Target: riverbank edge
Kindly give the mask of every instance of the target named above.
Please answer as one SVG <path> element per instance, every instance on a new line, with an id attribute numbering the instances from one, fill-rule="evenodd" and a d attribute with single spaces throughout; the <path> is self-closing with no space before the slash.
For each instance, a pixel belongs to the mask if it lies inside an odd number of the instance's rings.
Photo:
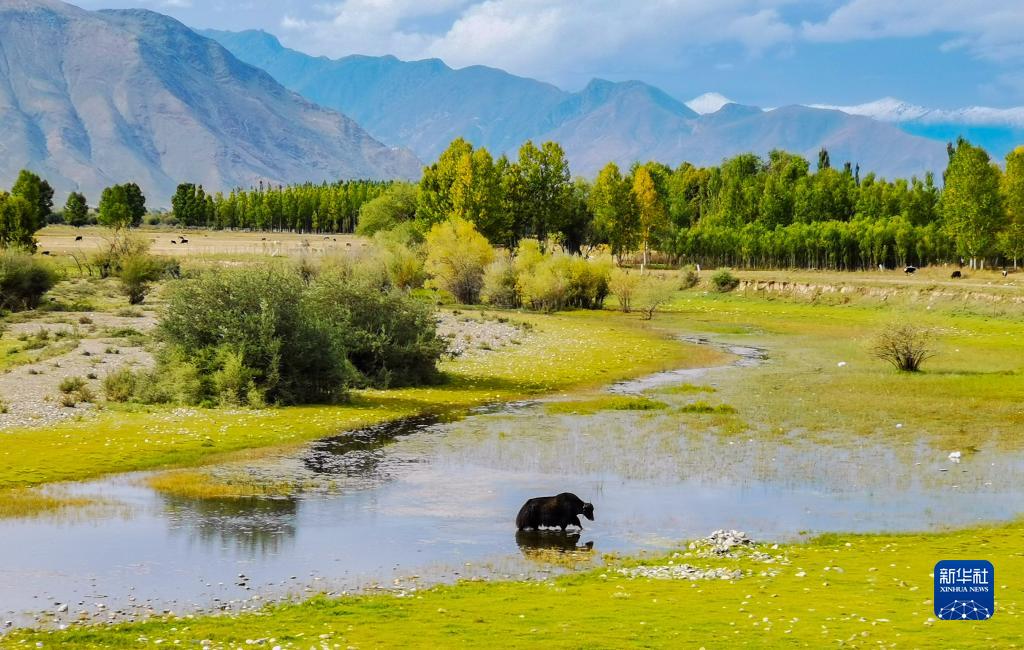
<path id="1" fill-rule="evenodd" d="M 317 440 L 381 423 L 425 415 L 457 417 L 479 407 L 570 391 L 579 391 L 664 370 L 708 365 L 726 357 L 716 350 L 680 341 L 675 333 L 636 316 L 604 311 L 542 315 L 507 311 L 507 317 L 529 324 L 534 333 L 524 343 L 467 360 L 457 359 L 443 366 L 448 381 L 441 385 L 407 389 L 359 391 L 344 405 L 287 407 L 256 410 L 135 407 L 115 407 L 91 417 L 44 429 L 20 429 L 0 434 L 6 468 L 0 474 L 0 518 L 43 516 L 82 505 L 81 501 L 63 498 L 59 485 L 130 472 L 195 468 L 277 453 Z"/>

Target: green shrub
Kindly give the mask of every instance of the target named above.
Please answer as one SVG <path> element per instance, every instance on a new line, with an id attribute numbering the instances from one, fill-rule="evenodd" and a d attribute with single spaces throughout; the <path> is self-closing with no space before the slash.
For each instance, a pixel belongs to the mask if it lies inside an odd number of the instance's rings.
<path id="1" fill-rule="evenodd" d="M 0 309 L 15 311 L 35 308 L 39 306 L 42 296 L 57 283 L 57 274 L 50 266 L 23 252 L 12 250 L 1 250 L 0 255 Z"/>
<path id="2" fill-rule="evenodd" d="M 410 290 L 422 287 L 426 279 L 423 260 L 420 252 L 408 244 L 388 237 L 382 234 L 374 238 L 374 243 L 383 261 L 392 285 L 401 289 Z"/>
<path id="3" fill-rule="evenodd" d="M 564 267 L 568 261 L 562 256 L 556 257 L 550 256 L 542 259 L 527 273 L 522 273 L 518 278 L 517 284 L 522 302 L 532 309 L 549 312 L 561 309 L 566 303 L 568 284 Z"/>
<path id="4" fill-rule="evenodd" d="M 425 271 L 430 278 L 428 286 L 450 292 L 461 304 L 473 304 L 478 301 L 483 282 L 484 270 L 493 259 L 495 254 L 487 239 L 479 233 L 471 222 L 460 218 L 456 218 L 435 224 L 426 235 L 425 244 L 427 255 L 425 263 Z"/>
<path id="5" fill-rule="evenodd" d="M 679 288 L 684 290 L 692 288 L 698 285 L 700 281 L 699 273 L 691 266 L 687 266 L 681 270 L 679 277 Z"/>
<path id="6" fill-rule="evenodd" d="M 122 368 L 107 375 L 103 381 L 103 388 L 106 399 L 113 402 L 130 402 L 136 395 L 138 374 L 127 368 Z"/>
<path id="7" fill-rule="evenodd" d="M 348 281 L 344 276 L 325 271 L 311 286 L 305 305 L 308 315 L 336 333 L 348 361 L 361 376 L 361 383 L 380 387 L 428 383 L 438 379 L 436 363 L 447 349 L 446 341 L 437 336 L 434 309 L 427 303 L 398 290 Z"/>
<path id="8" fill-rule="evenodd" d="M 587 309 L 601 309 L 609 291 L 609 283 L 610 275 L 613 264 L 611 259 L 607 257 L 600 257 L 592 260 L 577 256 L 572 256 L 566 268 L 567 275 L 566 294 L 566 304 L 571 307 Z"/>
<path id="9" fill-rule="evenodd" d="M 437 362 L 446 350 L 446 342 L 438 337 L 432 306 L 391 285 L 388 275 L 339 262 L 327 264 L 305 276 L 298 269 L 281 265 L 209 271 L 170 287 L 167 308 L 158 330 L 168 349 L 160 356 L 154 379 L 131 391 L 139 401 L 253 405 L 337 402 L 351 385 L 404 385 L 433 381 L 437 376 Z"/>
<path id="10" fill-rule="evenodd" d="M 716 292 L 727 293 L 732 291 L 738 286 L 740 281 L 727 269 L 722 269 L 715 273 L 711 279 L 711 283 Z"/>
<path id="11" fill-rule="evenodd" d="M 496 306 L 510 308 L 518 307 L 520 305 L 516 271 L 511 255 L 504 253 L 499 253 L 497 258 L 486 267 L 483 279 L 483 286 L 481 292 L 481 298 L 484 303 Z"/>
<path id="12" fill-rule="evenodd" d="M 252 370 L 254 385 L 264 392 L 269 401 L 275 403 L 331 403 L 341 398 L 354 373 L 345 356 L 340 333 L 305 315 L 303 301 L 307 285 L 295 269 L 276 265 L 271 266 L 212 270 L 174 285 L 169 292 L 167 308 L 159 327 L 160 333 L 172 348 L 173 354 L 164 364 L 171 363 L 187 374 L 188 366 L 195 367 L 201 376 L 212 377 L 225 359 L 222 349 L 234 349 L 241 353 L 245 367 Z M 203 386 L 203 399 L 214 400 L 213 386 Z"/>
<path id="13" fill-rule="evenodd" d="M 257 402 L 254 406 L 260 405 L 263 401 L 261 391 L 255 386 L 255 372 L 245 365 L 243 356 L 239 351 L 228 348 L 222 348 L 219 352 L 220 358 L 218 362 L 219 368 L 212 377 L 214 392 L 220 405 L 225 406 L 235 406 L 247 404 L 251 401 Z"/>
<path id="14" fill-rule="evenodd" d="M 71 394 L 83 388 L 86 384 L 84 379 L 80 377 L 67 377 L 62 379 L 58 387 L 60 391 L 65 394 Z"/>
<path id="15" fill-rule="evenodd" d="M 135 253 L 124 257 L 119 260 L 118 277 L 120 281 L 122 290 L 128 298 L 130 305 L 137 305 L 143 302 L 150 288 L 150 284 L 159 278 L 163 273 L 163 269 L 158 260 L 145 253 Z"/>

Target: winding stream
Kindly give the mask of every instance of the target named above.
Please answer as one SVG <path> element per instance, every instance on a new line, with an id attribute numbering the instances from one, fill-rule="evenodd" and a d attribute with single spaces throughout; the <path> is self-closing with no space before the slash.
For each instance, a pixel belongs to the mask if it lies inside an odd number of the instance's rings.
<path id="1" fill-rule="evenodd" d="M 599 562 L 599 553 L 664 549 L 719 528 L 738 528 L 759 539 L 790 540 L 805 532 L 911 530 L 1009 518 L 1024 493 L 1024 454 L 981 449 L 954 463 L 927 439 L 894 441 L 735 435 L 690 426 L 694 416 L 680 416 L 678 407 L 703 396 L 665 391 L 674 384 L 728 381 L 764 357 L 758 349 L 734 347 L 739 363 L 724 368 L 664 373 L 608 387 L 614 393 L 648 395 L 670 406 L 657 412 L 605 411 L 590 415 L 548 413 L 545 401 L 483 409 L 455 422 L 422 418 L 384 425 L 322 441 L 252 471 L 324 486 L 300 498 L 229 501 L 201 501 L 167 497 L 142 486 L 139 474 L 74 485 L 75 493 L 100 496 L 118 505 L 83 516 L 0 521 L 0 612 L 17 623 L 63 623 L 85 615 L 94 620 L 119 620 L 153 612 L 258 607 L 267 599 L 383 586 L 402 589 L 459 577 L 536 575 L 553 569 L 535 558 L 534 547 L 583 548 L 579 562 Z M 512 521 L 525 498 L 571 490 L 596 505 L 596 518 L 580 536 L 517 534 Z"/>

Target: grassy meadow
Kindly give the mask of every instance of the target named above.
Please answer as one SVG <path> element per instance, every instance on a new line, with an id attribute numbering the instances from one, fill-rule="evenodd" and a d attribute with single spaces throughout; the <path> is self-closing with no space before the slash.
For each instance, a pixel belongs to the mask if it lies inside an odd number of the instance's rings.
<path id="1" fill-rule="evenodd" d="M 672 413 L 684 424 L 728 435 L 861 439 L 879 437 L 923 440 L 940 450 L 1021 450 L 1024 438 L 1024 276 L 976 271 L 960 282 L 950 281 L 948 269 L 926 269 L 911 278 L 898 273 L 742 272 L 741 280 L 801 283 L 800 290 L 712 292 L 705 283 L 676 294 L 651 321 L 613 311 L 610 298 L 604 310 L 549 314 L 449 307 L 458 318 L 511 320 L 527 332 L 517 344 L 444 361 L 444 383 L 422 388 L 354 391 L 342 405 L 256 409 L 180 408 L 100 404 L 96 412 L 50 426 L 0 431 L 0 518 L 32 516 L 85 505 L 39 487 L 135 470 L 168 470 L 149 479 L 155 489 L 192 498 L 235 498 L 280 494 L 302 486 L 217 484 L 202 469 L 209 465 L 249 459 L 367 425 L 420 414 L 458 414 L 479 405 L 546 395 L 560 398 L 543 406 L 551 414 L 665 410 L 659 394 L 687 395 L 693 404 Z M 656 647 L 1019 647 L 1024 645 L 1024 557 L 1019 540 L 1024 524 L 1018 522 L 909 534 L 831 534 L 803 543 L 763 546 L 734 558 L 700 556 L 681 543 L 678 553 L 631 558 L 605 556 L 602 565 L 543 581 L 467 581 L 415 592 L 323 597 L 239 615 L 169 617 L 116 626 L 82 626 L 60 631 L 15 630 L 0 639 L 0 646 L 97 648 L 187 646 L 314 648 L 534 646 L 585 648 Z M 990 558 L 997 568 L 997 612 L 992 620 L 973 624 L 934 621 L 931 570 L 939 558 Z M 360 249 L 361 240 L 239 233 L 191 233 L 186 254 L 202 261 Z M 871 341 L 887 324 L 913 321 L 934 331 L 934 354 L 916 374 L 900 373 L 871 355 Z M 57 307 L 18 317 L 21 322 L 61 318 L 61 307 L 115 314 L 128 306 L 100 280 L 70 279 L 56 287 Z M 612 382 L 669 369 L 715 367 L 701 379 L 632 396 L 612 395 L 596 390 Z M 744 577 L 734 580 L 662 580 L 628 575 L 637 566 L 669 567 L 684 563 L 704 568 L 740 569 Z M 96 244 L 97 232 L 50 227 L 40 234 L 41 248 L 64 256 L 56 262 L 70 269 L 68 256 Z M 61 353 L 53 341 L 34 351 L 8 332 L 0 338 L 0 372 L 38 359 L 32 355 Z M 764 350 L 766 361 L 753 367 L 733 367 L 736 357 L 711 346 L 680 342 L 681 335 Z M 154 252 L 183 254 L 177 231 L 153 230 Z M 1007 504 L 1007 517 L 1017 514 L 1019 504 Z M 160 309 L 157 293 L 146 309 Z"/>

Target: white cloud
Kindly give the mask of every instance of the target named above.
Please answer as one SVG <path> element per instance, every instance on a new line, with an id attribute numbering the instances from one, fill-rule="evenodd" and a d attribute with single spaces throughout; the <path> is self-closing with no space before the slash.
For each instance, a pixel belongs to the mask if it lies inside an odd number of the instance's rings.
<path id="1" fill-rule="evenodd" d="M 1007 61 L 1024 57 L 1024 4 L 1019 0 L 987 0 L 980 2 L 965 0 L 852 0 L 831 13 L 824 21 L 803 23 L 801 31 L 803 37 L 810 41 L 831 42 L 852 41 L 894 37 L 899 38 L 939 35 L 947 38 L 943 49 L 964 49 L 976 56 L 997 61 Z"/>
<path id="2" fill-rule="evenodd" d="M 284 40 L 295 47 L 335 56 L 351 53 L 394 54 L 402 58 L 439 57 L 457 67 L 474 64 L 494 65 L 517 73 L 556 79 L 590 67 L 593 63 L 627 56 L 631 59 L 670 60 L 682 57 L 687 48 L 735 42 L 754 54 L 792 40 L 797 30 L 782 19 L 777 8 L 794 0 L 646 0 L 631 3 L 618 0 L 437 0 L 428 3 L 411 0 L 345 0 L 316 6 L 323 16 L 286 17 Z"/>

